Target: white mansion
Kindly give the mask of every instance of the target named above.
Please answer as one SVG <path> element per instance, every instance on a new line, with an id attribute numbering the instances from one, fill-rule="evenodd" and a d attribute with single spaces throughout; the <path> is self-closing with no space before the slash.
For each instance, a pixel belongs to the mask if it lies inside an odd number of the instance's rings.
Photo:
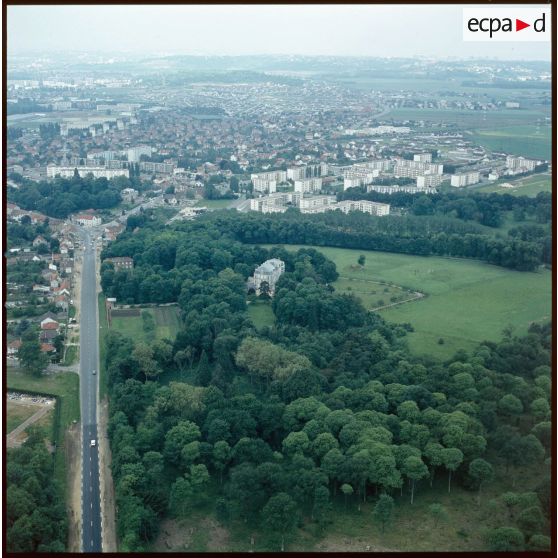
<path id="1" fill-rule="evenodd" d="M 266 261 L 255 269 L 253 278 L 248 279 L 248 288 L 253 288 L 258 296 L 261 292 L 261 284 L 264 282 L 268 283 L 270 296 L 273 296 L 275 292 L 275 286 L 279 278 L 285 271 L 285 264 L 282 260 L 274 258 Z"/>

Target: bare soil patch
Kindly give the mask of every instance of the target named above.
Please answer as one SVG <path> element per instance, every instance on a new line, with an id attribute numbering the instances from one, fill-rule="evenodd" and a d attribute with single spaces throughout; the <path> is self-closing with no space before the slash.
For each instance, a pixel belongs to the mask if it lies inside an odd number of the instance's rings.
<path id="1" fill-rule="evenodd" d="M 393 548 L 387 548 L 379 545 L 365 538 L 359 538 L 334 536 L 330 535 L 315 545 L 314 551 L 319 552 L 398 552 L 398 550 Z"/>
<path id="2" fill-rule="evenodd" d="M 201 551 L 200 544 L 204 545 L 203 551 L 208 552 L 227 552 L 229 549 L 229 532 L 214 519 L 210 517 L 206 517 L 200 520 L 196 519 L 192 521 L 187 519 L 183 520 L 165 519 L 161 522 L 159 535 L 152 548 L 152 552 L 196 552 Z"/>
<path id="3" fill-rule="evenodd" d="M 114 317 L 139 317 L 141 313 L 141 312 L 139 308 L 129 308 L 125 309 L 113 309 L 110 314 Z"/>

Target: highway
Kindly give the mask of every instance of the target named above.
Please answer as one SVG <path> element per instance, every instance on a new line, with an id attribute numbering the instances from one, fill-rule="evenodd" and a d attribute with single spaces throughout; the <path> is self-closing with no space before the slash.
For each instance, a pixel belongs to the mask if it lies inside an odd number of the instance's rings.
<path id="1" fill-rule="evenodd" d="M 97 422 L 97 398 L 98 364 L 99 360 L 98 347 L 97 302 L 95 266 L 95 251 L 91 240 L 92 234 L 82 229 L 78 231 L 84 245 L 81 279 L 80 332 L 80 392 L 82 435 L 82 552 L 102 552 L 102 545 L 99 468 Z M 91 440 L 96 440 L 95 446 L 91 446 Z"/>

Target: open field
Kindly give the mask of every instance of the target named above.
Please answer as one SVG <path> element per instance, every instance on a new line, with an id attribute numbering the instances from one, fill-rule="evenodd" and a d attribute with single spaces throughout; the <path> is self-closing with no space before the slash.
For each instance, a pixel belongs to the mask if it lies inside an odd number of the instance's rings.
<path id="1" fill-rule="evenodd" d="M 338 292 L 343 292 L 349 294 L 353 294 L 359 298 L 368 310 L 373 310 L 412 299 L 418 298 L 417 294 L 394 284 L 353 277 L 340 276 L 335 283 L 335 287 Z"/>
<path id="2" fill-rule="evenodd" d="M 459 349 L 471 350 L 482 340 L 498 341 L 504 328 L 511 325 L 517 334 L 524 334 L 531 322 L 551 319 L 551 273 L 548 269 L 535 272 L 519 272 L 476 261 L 435 257 L 427 257 L 325 247 L 314 247 L 336 263 L 340 276 L 363 280 L 383 281 L 426 294 L 425 298 L 385 309 L 379 312 L 388 321 L 399 323 L 410 322 L 416 330 L 407 337 L 411 350 L 416 354 L 427 354 L 447 359 Z M 366 255 L 366 263 L 363 270 L 356 269 L 355 265 L 360 254 Z M 285 245 L 287 249 L 296 250 L 301 247 Z"/>
<path id="3" fill-rule="evenodd" d="M 36 413 L 39 408 L 35 405 L 31 405 L 17 404 L 8 400 L 6 407 L 7 420 L 6 427 L 6 433 L 9 433 L 16 428 L 26 420 Z"/>
<path id="4" fill-rule="evenodd" d="M 247 311 L 248 315 L 258 330 L 266 326 L 272 326 L 275 322 L 275 318 L 270 303 L 258 300 L 256 300 L 248 304 Z"/>
<path id="5" fill-rule="evenodd" d="M 486 193 L 505 193 L 517 196 L 523 196 L 534 197 L 540 192 L 552 192 L 552 187 L 551 176 L 546 173 L 542 174 L 532 175 L 525 178 L 514 180 L 500 179 L 496 183 L 472 189 L 471 190 L 475 192 Z M 516 186 L 512 189 L 508 188 L 504 188 L 500 185 L 506 182 L 510 183 Z"/>
<path id="6" fill-rule="evenodd" d="M 524 127 L 528 126 L 534 130 L 533 122 L 542 119 L 547 115 L 539 111 L 525 110 L 502 110 L 486 112 L 467 110 L 398 108 L 389 111 L 385 118 L 388 119 L 392 118 L 398 120 L 422 120 L 430 122 L 451 123 L 464 128 L 482 130 L 486 129 L 487 133 L 492 133 L 493 129 L 498 133 L 509 127 L 514 127 L 514 133 L 518 133 L 518 127 Z M 541 132 L 545 131 L 550 142 L 549 126 L 541 125 Z"/>
<path id="7" fill-rule="evenodd" d="M 484 147 L 494 151 L 546 160 L 549 160 L 551 156 L 551 130 L 550 126 L 544 124 L 537 126 L 530 124 L 523 125 L 498 126 L 494 129 L 479 129 L 474 132 L 472 138 L 474 142 Z"/>
<path id="8" fill-rule="evenodd" d="M 54 413 L 55 428 L 54 433 L 52 429 L 48 429 L 49 437 L 53 432 L 56 447 L 54 473 L 61 486 L 66 487 L 65 433 L 72 423 L 80 419 L 79 384 L 79 376 L 72 372 L 62 372 L 38 378 L 34 378 L 17 369 L 8 367 L 7 372 L 7 385 L 10 390 L 28 390 L 58 396 L 57 409 L 48 415 L 50 421 Z M 45 423 L 38 421 L 39 426 Z M 42 420 L 48 418 L 44 416 Z"/>
<path id="9" fill-rule="evenodd" d="M 152 341 L 165 338 L 173 339 L 180 328 L 179 310 L 177 306 L 166 306 L 138 309 L 134 308 L 128 310 L 139 311 L 127 316 L 113 316 L 112 320 L 111 329 L 118 331 L 131 338 L 138 341 Z M 151 314 L 154 320 L 155 326 L 155 331 L 148 331 L 144 330 L 144 324 L 139 310 Z"/>

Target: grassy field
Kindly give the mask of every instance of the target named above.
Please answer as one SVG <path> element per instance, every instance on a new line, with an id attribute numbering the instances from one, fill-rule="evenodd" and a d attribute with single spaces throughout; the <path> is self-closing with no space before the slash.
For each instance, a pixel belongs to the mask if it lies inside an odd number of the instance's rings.
<path id="1" fill-rule="evenodd" d="M 100 293 L 98 297 L 99 332 L 99 396 L 101 400 L 104 398 L 108 390 L 108 382 L 106 370 L 104 365 L 106 357 L 105 337 L 108 331 L 107 317 L 105 310 L 105 297 L 103 293 Z"/>
<path id="2" fill-rule="evenodd" d="M 525 124 L 527 125 L 499 126 L 495 129 L 480 129 L 475 131 L 472 136 L 474 142 L 490 150 L 540 159 L 549 160 L 551 156 L 551 128 L 547 125 L 536 126 L 531 124 Z"/>
<path id="3" fill-rule="evenodd" d="M 258 330 L 266 326 L 273 326 L 275 322 L 275 318 L 270 303 L 258 300 L 249 303 L 247 311 L 248 315 Z"/>
<path id="4" fill-rule="evenodd" d="M 6 407 L 7 422 L 6 425 L 6 433 L 9 433 L 38 411 L 40 407 L 33 405 L 28 405 L 18 404 L 8 401 Z"/>
<path id="5" fill-rule="evenodd" d="M 359 298 L 367 309 L 372 310 L 407 300 L 411 298 L 417 298 L 417 295 L 413 292 L 396 285 L 390 283 L 375 281 L 358 277 L 352 277 L 340 276 L 335 283 L 335 287 L 337 291 L 349 294 L 353 294 Z"/>
<path id="6" fill-rule="evenodd" d="M 428 122 L 453 123 L 464 128 L 483 130 L 490 134 L 494 130 L 500 131 L 512 127 L 518 133 L 518 127 L 530 126 L 534 131 L 536 127 L 531 125 L 535 120 L 542 119 L 547 115 L 538 111 L 526 110 L 502 110 L 486 112 L 467 110 L 398 108 L 392 110 L 386 115 L 387 119 L 392 118 L 398 120 L 422 120 Z M 541 125 L 541 131 L 545 130 L 550 142 L 549 126 Z"/>
<path id="7" fill-rule="evenodd" d="M 153 316 L 155 323 L 155 332 L 149 331 L 145 331 L 143 327 L 143 321 L 141 315 L 137 316 L 119 317 L 113 316 L 112 320 L 111 329 L 118 331 L 127 336 L 138 341 L 152 341 L 159 339 L 167 338 L 173 340 L 180 327 L 180 321 L 178 313 L 179 309 L 175 306 L 162 307 L 142 308 L 140 312 L 145 312 L 149 313 Z"/>
<path id="8" fill-rule="evenodd" d="M 425 293 L 427 297 L 379 311 L 387 321 L 399 323 L 410 322 L 416 330 L 407 337 L 411 350 L 417 354 L 428 354 L 447 359 L 459 349 L 471 350 L 482 340 L 499 341 L 503 329 L 511 324 L 517 334 L 525 333 L 530 323 L 551 318 L 551 272 L 547 270 L 536 272 L 518 272 L 476 261 L 431 257 L 427 257 L 335 248 L 314 247 L 336 263 L 340 276 L 362 280 L 382 281 L 395 284 L 407 289 Z M 363 270 L 358 270 L 355 265 L 360 254 L 366 254 L 366 264 Z M 301 246 L 284 246 L 288 249 L 297 250 Z"/>
<path id="9" fill-rule="evenodd" d="M 64 439 L 66 430 L 73 422 L 80 420 L 79 383 L 79 376 L 71 372 L 63 372 L 37 378 L 32 377 L 14 368 L 7 368 L 7 389 L 36 391 L 42 393 L 58 396 L 59 414 L 60 420 L 54 436 L 57 450 L 55 454 L 55 475 L 62 487 L 66 486 L 65 444 Z M 46 420 L 50 420 L 51 412 L 49 414 Z"/>
<path id="10" fill-rule="evenodd" d="M 479 187 L 474 189 L 474 192 L 489 193 L 507 193 L 516 196 L 523 196 L 534 197 L 540 192 L 552 192 L 552 187 L 551 176 L 545 173 L 529 176 L 525 178 L 516 180 L 498 180 L 497 183 Z M 506 182 L 516 185 L 514 189 L 502 188 L 501 184 Z"/>

